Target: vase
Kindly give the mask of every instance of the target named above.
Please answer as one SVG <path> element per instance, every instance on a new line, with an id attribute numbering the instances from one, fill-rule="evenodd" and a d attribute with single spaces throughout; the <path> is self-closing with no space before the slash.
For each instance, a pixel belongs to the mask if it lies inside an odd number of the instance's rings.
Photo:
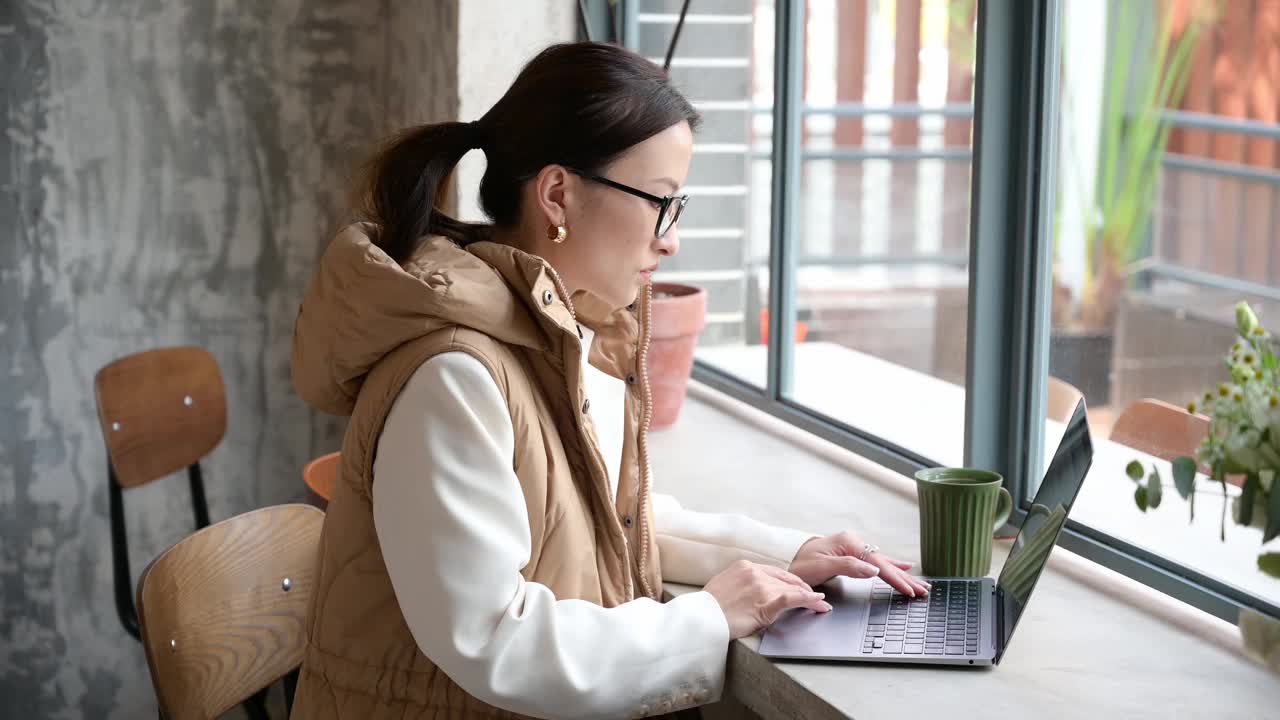
<path id="1" fill-rule="evenodd" d="M 694 352 L 700 332 L 706 324 L 707 292 L 702 288 L 668 283 L 654 283 L 652 290 L 653 294 L 651 339 L 647 356 L 648 377 L 652 392 L 653 412 L 650 428 L 661 429 L 673 425 L 677 420 L 686 394 L 693 363 Z"/>
<path id="2" fill-rule="evenodd" d="M 1271 617 L 1251 608 L 1242 608 L 1239 613 L 1238 624 L 1246 653 L 1261 662 L 1276 674 L 1280 674 L 1280 619 Z"/>

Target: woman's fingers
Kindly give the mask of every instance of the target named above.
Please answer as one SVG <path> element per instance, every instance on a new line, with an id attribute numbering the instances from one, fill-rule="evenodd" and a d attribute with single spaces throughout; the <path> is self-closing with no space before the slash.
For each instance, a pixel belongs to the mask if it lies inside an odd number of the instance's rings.
<path id="1" fill-rule="evenodd" d="M 898 591 L 911 597 L 923 596 L 928 594 L 928 586 L 922 581 L 900 570 L 894 568 L 882 574 L 882 578 Z"/>
<path id="2" fill-rule="evenodd" d="M 771 624 L 787 609 L 804 607 L 819 612 L 827 612 L 831 611 L 831 606 L 824 601 L 822 593 L 809 592 L 796 588 L 782 591 L 764 606 L 764 626 Z"/>
<path id="3" fill-rule="evenodd" d="M 875 577 L 881 573 L 880 567 L 854 557 L 843 557 L 835 559 L 835 567 L 832 569 L 838 574 L 856 578 L 868 578 Z"/>
<path id="4" fill-rule="evenodd" d="M 759 565 L 760 569 L 766 574 L 784 582 L 810 592 L 813 591 L 812 587 L 802 579 L 796 575 L 788 571 L 769 565 Z"/>

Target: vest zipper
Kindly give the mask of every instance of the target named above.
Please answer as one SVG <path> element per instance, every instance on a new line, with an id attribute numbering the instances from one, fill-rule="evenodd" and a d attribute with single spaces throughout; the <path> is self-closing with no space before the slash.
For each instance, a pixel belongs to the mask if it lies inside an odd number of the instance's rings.
<path id="1" fill-rule="evenodd" d="M 633 568 L 630 545 L 626 532 L 622 527 L 617 517 L 615 502 L 609 506 L 614 508 L 614 522 L 620 533 L 624 544 L 624 563 L 627 587 L 628 601 L 635 598 L 633 577 L 637 574 Z M 547 262 L 546 267 L 575 325 L 579 325 L 573 303 L 557 271 Z M 651 400 L 646 378 L 644 385 L 645 393 L 645 409 L 642 413 L 642 425 L 640 445 L 641 458 L 645 457 L 645 436 L 648 424 L 647 418 L 650 413 Z M 647 461 L 641 460 L 641 471 L 640 508 L 643 509 L 647 483 L 644 476 L 647 472 Z M 645 554 L 642 547 L 640 580 L 648 595 L 652 596 L 643 572 Z M 647 349 L 648 341 L 647 329 L 642 335 L 642 348 Z M 643 356 L 640 357 L 641 377 L 645 376 L 645 366 Z M 650 285 L 646 284 L 646 298 L 651 299 Z M 647 534 L 647 528 L 644 524 L 643 513 L 638 512 L 641 517 L 642 528 Z M 582 334 L 579 326 L 578 333 L 581 340 Z"/>
<path id="2" fill-rule="evenodd" d="M 645 510 L 650 490 L 650 475 L 647 438 L 653 410 L 652 392 L 647 372 L 647 354 L 651 338 L 652 300 L 652 283 L 645 283 L 642 307 L 642 327 L 638 357 L 639 373 L 643 396 L 643 403 L 638 445 L 640 469 L 640 484 L 637 513 L 640 530 L 639 571 L 641 588 L 648 597 L 659 600 L 650 585 L 646 571 L 650 541 L 649 515 Z"/>

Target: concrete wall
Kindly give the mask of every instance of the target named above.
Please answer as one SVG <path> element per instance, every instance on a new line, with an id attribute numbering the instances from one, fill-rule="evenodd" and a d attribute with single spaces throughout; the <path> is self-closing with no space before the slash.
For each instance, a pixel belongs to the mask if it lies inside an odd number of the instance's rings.
<path id="1" fill-rule="evenodd" d="M 395 126 L 454 118 L 458 112 L 458 1 L 281 0 L 50 2 L 43 0 L 0 2 L 4 137 L 0 137 L 0 470 L 0 718 L 154 718 L 154 699 L 142 650 L 119 626 L 112 599 L 105 456 L 91 387 L 95 370 L 118 356 L 158 346 L 191 343 L 210 349 L 222 367 L 228 395 L 228 434 L 204 465 L 211 515 L 215 521 L 254 507 L 302 498 L 300 469 L 308 458 L 339 447 L 341 422 L 314 415 L 297 400 L 289 381 L 290 334 L 298 302 L 324 241 L 344 217 L 349 175 L 371 141 Z M 192 529 L 186 482 L 176 478 L 125 494 L 135 577 L 151 557 Z"/>

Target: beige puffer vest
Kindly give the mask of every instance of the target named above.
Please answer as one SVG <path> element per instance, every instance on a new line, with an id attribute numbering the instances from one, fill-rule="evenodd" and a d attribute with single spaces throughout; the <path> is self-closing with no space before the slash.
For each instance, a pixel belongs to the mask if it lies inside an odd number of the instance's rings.
<path id="1" fill-rule="evenodd" d="M 326 251 L 297 318 L 293 349 L 293 381 L 303 399 L 322 411 L 350 415 L 341 464 L 322 535 L 317 586 L 307 621 L 308 644 L 292 715 L 299 718 L 516 718 L 467 694 L 420 652 L 400 612 L 375 534 L 371 498 L 373 455 L 387 415 L 403 385 L 423 362 L 439 353 L 459 351 L 472 355 L 488 368 L 506 400 L 516 431 L 514 468 L 524 491 L 533 551 L 522 576 L 551 588 L 557 598 L 583 599 L 608 607 L 661 592 L 661 577 L 649 496 L 645 435 L 650 409 L 643 358 L 648 336 L 649 297 L 611 314 L 598 300 L 578 292 L 568 305 L 557 276 L 543 260 L 503 245 L 480 241 L 463 249 L 445 238 L 432 238 L 404 268 L 370 243 L 364 226 L 345 228 Z M 584 393 L 580 343 L 574 312 L 597 331 L 589 362 L 627 383 L 625 438 L 616 502 L 611 501 L 607 472 Z"/>

